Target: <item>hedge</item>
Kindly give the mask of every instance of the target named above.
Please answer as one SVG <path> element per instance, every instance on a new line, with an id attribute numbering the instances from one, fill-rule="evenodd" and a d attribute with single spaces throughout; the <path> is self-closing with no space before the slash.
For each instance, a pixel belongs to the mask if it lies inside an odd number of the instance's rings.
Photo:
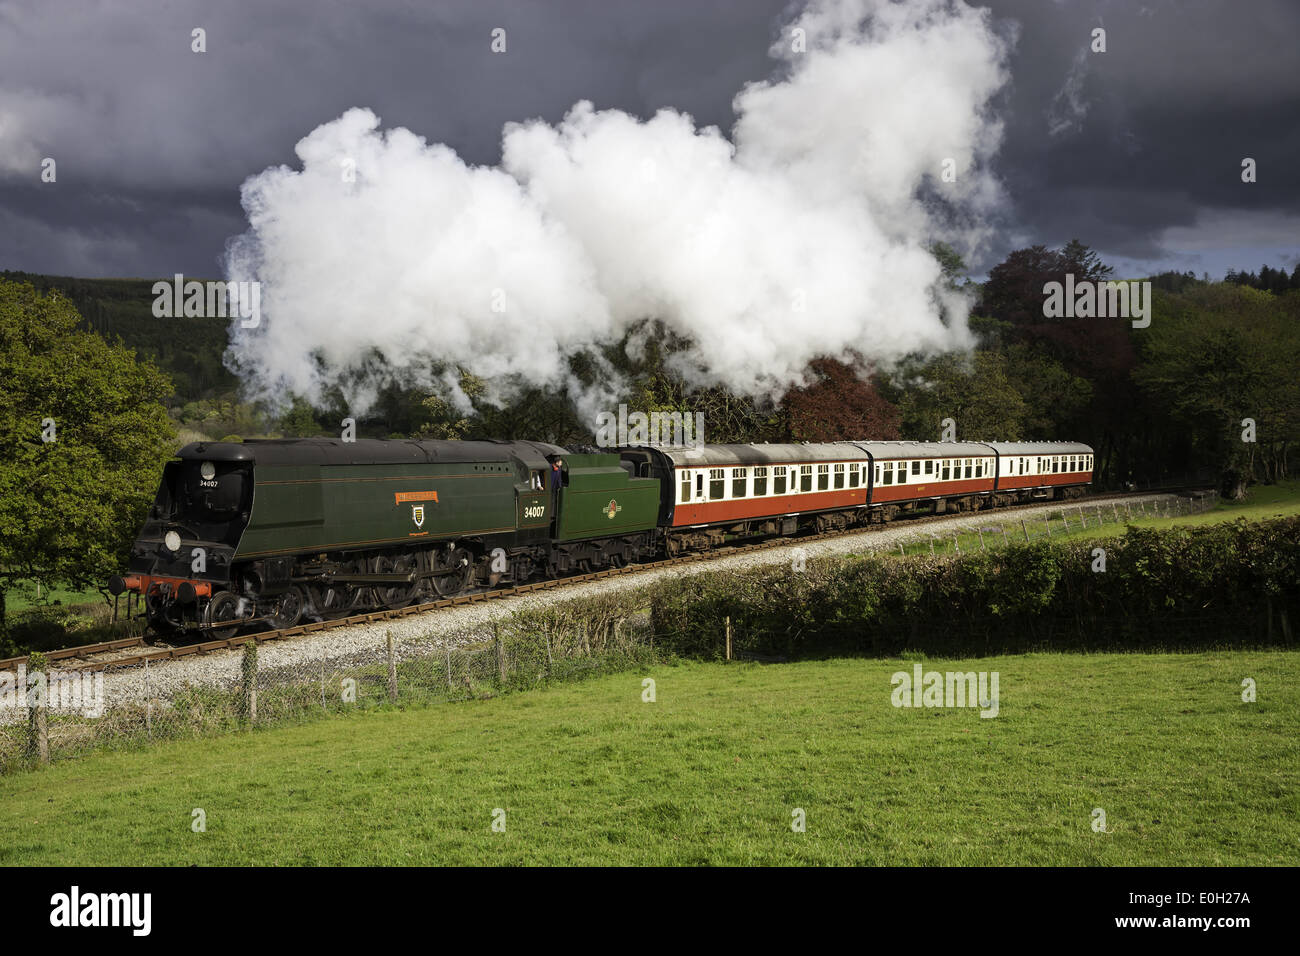
<path id="1" fill-rule="evenodd" d="M 1257 523 L 1238 522 L 1178 529 L 1128 529 L 1122 536 L 1097 543 L 1033 543 L 951 557 L 834 556 L 808 560 L 803 571 L 782 565 L 673 577 L 650 588 L 651 626 L 660 647 L 683 656 L 715 658 L 723 654 L 725 622 L 730 617 L 734 648 L 742 654 L 788 658 L 850 652 L 893 655 L 909 649 L 938 653 L 1010 653 L 1034 650 L 1135 650 L 1287 645 L 1294 642 L 1292 624 L 1300 610 L 1300 517 Z M 1104 572 L 1093 548 L 1105 546 Z"/>

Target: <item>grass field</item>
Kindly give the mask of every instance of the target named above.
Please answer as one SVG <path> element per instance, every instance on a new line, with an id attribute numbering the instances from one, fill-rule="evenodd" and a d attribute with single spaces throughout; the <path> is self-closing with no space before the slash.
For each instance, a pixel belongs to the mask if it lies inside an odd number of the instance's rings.
<path id="1" fill-rule="evenodd" d="M 60 587 L 50 590 L 41 588 L 33 582 L 23 581 L 6 593 L 7 612 L 16 612 L 26 610 L 34 606 L 57 603 L 66 606 L 104 603 L 104 597 L 97 590 L 73 591 Z"/>
<path id="2" fill-rule="evenodd" d="M 1300 849 L 1300 653 L 1272 651 L 1171 655 L 1032 655 L 922 664 L 928 670 L 999 671 L 1000 716 L 982 720 L 978 710 L 894 708 L 890 675 L 917 662 L 847 659 L 789 664 L 681 664 L 497 698 L 402 711 L 377 711 L 227 737 L 172 743 L 137 752 L 100 754 L 0 780 L 0 865 L 202 864 L 1073 864 L 1152 865 L 1295 864 Z M 1247 676 L 1258 683 L 1258 702 L 1242 703 L 1240 685 Z M 657 701 L 642 702 L 642 679 L 656 679 Z M 505 833 L 490 830 L 494 808 L 505 809 Z M 190 830 L 195 807 L 206 813 L 206 833 Z M 1106 812 L 1106 833 L 1092 830 L 1094 807 Z M 796 807 L 806 812 L 806 833 L 790 827 Z"/>

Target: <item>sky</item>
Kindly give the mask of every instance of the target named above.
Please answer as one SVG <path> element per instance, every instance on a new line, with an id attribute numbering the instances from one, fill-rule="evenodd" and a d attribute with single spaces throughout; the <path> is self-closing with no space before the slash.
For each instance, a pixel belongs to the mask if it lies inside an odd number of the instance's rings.
<path id="1" fill-rule="evenodd" d="M 230 242 L 249 228 L 240 186 L 272 166 L 300 166 L 295 144 L 356 106 L 373 111 L 385 129 L 403 126 L 429 142 L 446 144 L 471 166 L 501 164 L 503 126 L 535 119 L 558 125 L 579 100 L 647 119 L 666 106 L 731 135 L 739 90 L 774 75 L 773 43 L 795 4 L 762 0 L 463 0 L 408 2 L 142 0 L 0 0 L 0 269 L 90 277 L 221 276 Z M 1296 267 L 1300 253 L 1300 5 L 1292 0 L 1123 0 L 989 0 L 994 28 L 1008 40 L 1009 79 L 988 106 L 1002 126 L 1001 144 L 988 162 L 1003 191 L 997 206 L 982 209 L 988 236 L 969 262 L 976 278 L 1016 247 L 1081 239 L 1126 277 L 1172 269 L 1220 277 L 1228 268 Z M 1256 182 L 1241 182 L 1244 158 L 1256 160 Z M 892 79 L 901 89 L 924 80 L 915 72 Z M 206 52 L 192 50 L 194 28 L 205 30 Z M 1098 27 L 1105 30 L 1106 52 L 1090 50 Z M 506 50 L 490 49 L 496 28 L 505 29 Z M 55 181 L 42 181 L 46 159 L 54 159 Z M 899 93 L 883 82 L 882 99 Z"/>

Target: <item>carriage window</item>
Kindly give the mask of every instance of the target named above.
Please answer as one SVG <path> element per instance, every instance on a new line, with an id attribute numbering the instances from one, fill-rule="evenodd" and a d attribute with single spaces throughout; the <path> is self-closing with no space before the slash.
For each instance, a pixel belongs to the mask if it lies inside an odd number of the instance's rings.
<path id="1" fill-rule="evenodd" d="M 927 476 L 934 474 L 934 464 L 933 460 L 926 460 L 924 464 L 924 472 Z"/>
<path id="2" fill-rule="evenodd" d="M 839 489 L 843 488 L 845 483 L 845 464 L 836 464 L 834 467 L 834 488 Z"/>
<path id="3" fill-rule="evenodd" d="M 882 483 L 882 468 L 880 464 L 875 464 L 875 473 L 874 477 L 876 486 Z"/>
<path id="4" fill-rule="evenodd" d="M 683 470 L 681 478 L 681 503 L 689 502 L 691 497 L 691 486 L 690 473 Z"/>
<path id="5" fill-rule="evenodd" d="M 983 459 L 976 461 L 975 470 L 975 477 L 979 478 L 983 476 L 984 460 Z"/>
<path id="6" fill-rule="evenodd" d="M 711 500 L 719 500 L 725 498 L 725 469 L 709 469 L 709 475 L 710 485 L 709 496 Z"/>
<path id="7" fill-rule="evenodd" d="M 776 467 L 773 477 L 773 495 L 782 495 L 786 494 L 787 488 L 787 476 L 785 467 Z"/>
<path id="8" fill-rule="evenodd" d="M 850 488 L 855 488 L 859 487 L 860 476 L 859 465 L 857 464 L 851 464 L 849 467 L 849 477 L 848 479 Z"/>
<path id="9" fill-rule="evenodd" d="M 804 465 L 800 467 L 800 490 L 803 492 L 808 492 L 812 490 L 812 465 Z"/>
<path id="10" fill-rule="evenodd" d="M 911 474 L 915 476 L 921 473 L 921 461 L 913 461 L 911 464 Z"/>
<path id="11" fill-rule="evenodd" d="M 884 462 L 883 483 L 885 485 L 891 485 L 893 482 L 893 461 Z"/>
<path id="12" fill-rule="evenodd" d="M 767 495 L 768 468 L 764 467 L 756 467 L 754 470 L 753 493 L 756 497 Z"/>
<path id="13" fill-rule="evenodd" d="M 1052 462 L 1052 473 L 1059 473 L 1059 457 L 1053 455 Z"/>
<path id="14" fill-rule="evenodd" d="M 896 479 L 897 483 L 905 483 L 907 480 L 907 462 L 901 461 L 897 463 Z"/>
<path id="15" fill-rule="evenodd" d="M 829 486 L 829 465 L 817 465 L 817 486 L 818 490 L 827 490 Z"/>
<path id="16" fill-rule="evenodd" d="M 703 489 L 704 475 L 703 471 L 698 471 L 694 473 L 695 479 L 695 498 L 703 498 Z"/>
<path id="17" fill-rule="evenodd" d="M 742 498 L 746 496 L 747 474 L 747 468 L 732 468 L 732 498 Z"/>
<path id="18" fill-rule="evenodd" d="M 950 466 L 950 460 L 944 459 L 941 463 L 942 467 L 941 474 L 941 480 L 945 481 L 950 480 L 951 469 Z"/>
<path id="19" fill-rule="evenodd" d="M 972 476 L 972 460 L 967 458 L 964 462 L 964 477 L 969 480 Z"/>

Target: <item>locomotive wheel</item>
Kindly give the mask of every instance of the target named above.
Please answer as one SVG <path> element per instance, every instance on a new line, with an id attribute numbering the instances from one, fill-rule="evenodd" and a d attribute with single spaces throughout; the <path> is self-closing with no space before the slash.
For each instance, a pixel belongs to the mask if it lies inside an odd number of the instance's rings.
<path id="1" fill-rule="evenodd" d="M 184 633 L 184 628 L 171 619 L 167 614 L 167 606 L 161 597 L 152 595 L 145 598 L 146 615 L 149 626 L 156 634 L 166 640 L 175 639 Z"/>
<path id="2" fill-rule="evenodd" d="M 227 640 L 234 637 L 238 630 L 238 623 L 242 617 L 240 611 L 241 599 L 231 592 L 223 590 L 212 597 L 207 607 L 207 619 L 212 628 L 209 633 L 216 640 Z M 229 627 L 219 626 L 229 622 Z"/>
<path id="3" fill-rule="evenodd" d="M 301 588 L 294 586 L 280 597 L 276 610 L 270 621 L 274 629 L 282 629 L 291 627 L 298 623 L 306 606 L 306 598 Z"/>
<path id="4" fill-rule="evenodd" d="M 472 557 L 466 548 L 456 548 L 449 552 L 438 553 L 433 556 L 434 571 L 442 572 L 432 578 L 434 588 L 440 597 L 445 598 L 455 596 L 467 588 L 472 577 L 473 569 Z"/>
<path id="5" fill-rule="evenodd" d="M 397 609 L 408 606 L 415 596 L 419 586 L 415 581 L 410 584 L 387 587 L 382 586 L 373 588 L 376 602 L 379 606 L 389 609 Z M 403 555 L 396 558 L 390 558 L 382 555 L 375 558 L 373 573 L 404 573 L 416 570 L 417 562 L 413 555 Z"/>
<path id="6" fill-rule="evenodd" d="M 344 586 L 336 585 L 310 585 L 307 590 L 313 614 L 322 620 L 333 620 L 346 616 L 356 602 L 356 594 Z"/>

